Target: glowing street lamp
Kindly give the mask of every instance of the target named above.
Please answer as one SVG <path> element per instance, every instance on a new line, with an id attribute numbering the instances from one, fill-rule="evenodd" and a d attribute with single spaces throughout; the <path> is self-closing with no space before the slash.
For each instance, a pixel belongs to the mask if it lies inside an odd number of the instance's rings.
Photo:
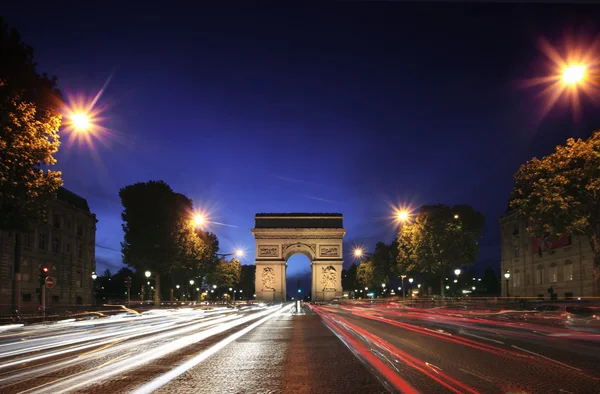
<path id="1" fill-rule="evenodd" d="M 204 215 L 200 214 L 198 214 L 194 216 L 193 220 L 196 227 L 199 227 L 205 224 L 206 223 L 206 219 Z"/>
<path id="2" fill-rule="evenodd" d="M 585 79 L 586 73 L 586 67 L 583 65 L 571 65 L 564 68 L 562 78 L 563 83 L 570 85 L 575 85 L 581 82 Z"/>
<path id="3" fill-rule="evenodd" d="M 192 279 L 189 281 L 190 285 L 193 285 L 194 284 L 194 280 Z"/>
<path id="4" fill-rule="evenodd" d="M 151 276 L 151 272 L 149 271 L 145 271 L 145 276 L 146 278 L 150 278 Z"/>
<path id="5" fill-rule="evenodd" d="M 404 222 L 408 220 L 409 216 L 409 215 L 408 211 L 404 210 L 398 210 L 396 213 L 396 219 L 400 222 Z"/>
<path id="6" fill-rule="evenodd" d="M 409 278 L 408 280 L 410 284 L 412 284 L 414 280 L 413 278 Z"/>
<path id="7" fill-rule="evenodd" d="M 96 276 L 98 275 L 94 272 L 93 271 L 91 276 L 93 280 L 96 280 L 98 276 Z"/>
<path id="8" fill-rule="evenodd" d="M 506 296 L 509 297 L 509 283 L 510 273 L 511 272 L 507 271 L 506 272 L 504 275 L 506 282 Z"/>
<path id="9" fill-rule="evenodd" d="M 80 112 L 73 114 L 71 117 L 71 121 L 73 126 L 75 130 L 80 131 L 85 131 L 89 130 L 90 126 L 90 120 L 89 116 L 85 113 L 81 112 Z"/>
<path id="10" fill-rule="evenodd" d="M 460 269 L 455 269 L 454 272 L 455 275 L 458 276 L 460 275 L 461 271 Z"/>

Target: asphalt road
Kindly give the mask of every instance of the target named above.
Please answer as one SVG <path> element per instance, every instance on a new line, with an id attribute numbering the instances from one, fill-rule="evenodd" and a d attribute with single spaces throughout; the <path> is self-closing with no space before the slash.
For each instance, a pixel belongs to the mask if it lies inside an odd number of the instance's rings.
<path id="1" fill-rule="evenodd" d="M 500 314 L 438 309 L 407 308 L 399 304 L 366 304 L 320 306 L 315 308 L 329 327 L 348 344 L 361 359 L 368 363 L 399 392 L 444 393 L 600 393 L 600 332 L 570 327 L 507 319 Z"/>
<path id="2" fill-rule="evenodd" d="M 296 314 L 293 305 L 262 306 L 206 311 L 198 309 L 185 309 L 121 315 L 90 320 L 60 322 L 27 326 L 0 326 L 0 393 L 7 393 L 296 393 L 353 393 L 368 394 L 392 391 L 413 393 L 600 393 L 600 332 L 535 320 L 508 320 L 504 314 L 487 311 L 464 311 L 440 308 L 414 308 L 395 303 L 350 303 L 342 305 L 314 306 Z"/>
<path id="3" fill-rule="evenodd" d="M 315 313 L 295 314 L 291 304 L 268 307 L 250 307 L 237 310 L 227 309 L 208 311 L 189 309 L 166 311 L 154 311 L 140 315 L 128 314 L 92 320 L 60 322 L 28 326 L 0 326 L 0 393 L 148 393 L 153 392 L 176 393 L 369 393 L 387 392 L 383 385 L 321 321 Z"/>

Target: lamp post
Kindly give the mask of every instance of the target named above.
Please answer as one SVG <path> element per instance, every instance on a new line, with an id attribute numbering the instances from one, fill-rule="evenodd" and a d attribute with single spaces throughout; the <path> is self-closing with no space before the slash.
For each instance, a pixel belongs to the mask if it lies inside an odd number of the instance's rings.
<path id="1" fill-rule="evenodd" d="M 193 279 L 191 279 L 189 280 L 190 288 L 190 301 L 193 301 L 194 297 L 193 288 L 193 286 L 195 282 Z"/>
<path id="2" fill-rule="evenodd" d="M 385 290 L 386 284 L 384 283 L 382 283 L 382 298 L 383 298 L 385 294 Z"/>
<path id="3" fill-rule="evenodd" d="M 511 272 L 507 271 L 506 272 L 504 275 L 506 282 L 506 296 L 508 299 L 509 295 L 509 283 L 510 273 Z"/>
<path id="4" fill-rule="evenodd" d="M 96 304 L 96 290 L 95 292 L 96 286 L 95 281 L 97 278 L 97 274 L 94 272 L 93 271 L 91 276 L 92 280 L 92 299 L 94 307 Z"/>
<path id="5" fill-rule="evenodd" d="M 413 278 L 409 278 L 408 280 L 410 285 L 410 295 L 412 298 L 412 284 L 414 280 Z"/>
<path id="6" fill-rule="evenodd" d="M 404 281 L 404 277 L 405 279 L 407 275 L 401 275 L 401 286 L 403 290 L 402 289 L 402 293 L 403 301 L 405 301 L 405 292 Z"/>
<path id="7" fill-rule="evenodd" d="M 456 280 L 455 278 L 454 283 L 458 283 L 458 278 L 461 273 L 461 270 L 457 268 L 457 269 L 454 270 L 454 274 L 456 275 Z M 461 285 L 457 285 L 457 287 L 456 291 L 457 295 L 459 294 L 458 289 L 460 286 Z"/>

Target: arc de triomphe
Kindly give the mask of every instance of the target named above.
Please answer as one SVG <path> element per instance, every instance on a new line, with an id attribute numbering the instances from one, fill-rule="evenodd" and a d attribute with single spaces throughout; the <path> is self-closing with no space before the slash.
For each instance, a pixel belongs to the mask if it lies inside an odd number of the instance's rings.
<path id="1" fill-rule="evenodd" d="M 261 213 L 255 215 L 255 227 L 251 230 L 255 238 L 256 248 L 255 262 L 256 266 L 256 277 L 255 284 L 256 300 L 265 302 L 276 301 L 286 301 L 286 273 L 287 261 L 292 255 L 300 253 L 306 255 L 311 262 L 312 280 L 311 301 L 324 301 L 341 298 L 343 294 L 341 280 L 343 260 L 342 242 L 346 231 L 343 227 L 343 215 L 338 213 L 326 214 L 294 213 Z"/>

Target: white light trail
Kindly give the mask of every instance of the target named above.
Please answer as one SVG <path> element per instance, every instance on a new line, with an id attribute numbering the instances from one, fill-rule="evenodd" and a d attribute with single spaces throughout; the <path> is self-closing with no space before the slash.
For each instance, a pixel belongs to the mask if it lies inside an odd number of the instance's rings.
<path id="1" fill-rule="evenodd" d="M 61 379 L 46 385 L 34 388 L 28 391 L 34 391 L 37 393 L 49 393 L 56 394 L 70 392 L 93 383 L 100 380 L 105 381 L 114 376 L 119 375 L 177 351 L 185 347 L 201 341 L 209 337 L 213 336 L 260 317 L 274 313 L 273 309 L 280 309 L 280 306 L 265 309 L 264 311 L 228 322 L 223 323 L 214 327 L 198 333 L 186 336 L 144 352 L 136 354 L 132 356 L 114 363 L 97 368 L 67 379 Z"/>
<path id="2" fill-rule="evenodd" d="M 272 318 L 277 316 L 287 310 L 292 308 L 292 306 L 287 306 L 274 313 L 270 314 L 240 331 L 227 337 L 211 347 L 202 352 L 186 362 L 164 374 L 156 378 L 150 382 L 135 390 L 132 394 L 142 394 L 151 393 L 159 388 L 163 386 L 197 365 L 229 344 L 257 327 L 263 324 Z"/>

